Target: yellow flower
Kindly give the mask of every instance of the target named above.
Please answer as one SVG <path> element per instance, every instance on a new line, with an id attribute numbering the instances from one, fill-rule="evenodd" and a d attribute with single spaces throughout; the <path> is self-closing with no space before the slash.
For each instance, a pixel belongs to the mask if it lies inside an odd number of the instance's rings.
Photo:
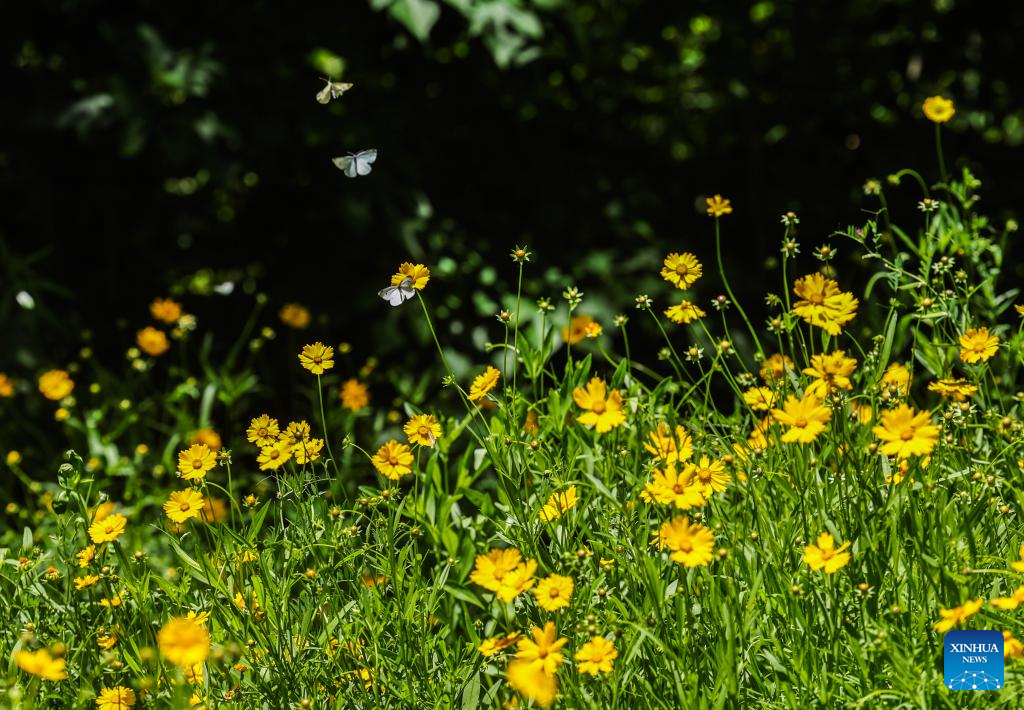
<path id="1" fill-rule="evenodd" d="M 291 450 L 292 455 L 295 461 L 299 465 L 304 465 L 319 459 L 324 447 L 324 440 L 319 438 L 310 438 L 302 441 L 294 445 Z"/>
<path id="2" fill-rule="evenodd" d="M 993 607 L 1003 610 L 1015 610 L 1020 604 L 1024 603 L 1024 586 L 1019 586 L 1010 597 L 999 597 L 991 599 L 990 602 Z"/>
<path id="3" fill-rule="evenodd" d="M 659 550 L 668 548 L 672 551 L 670 558 L 674 561 L 687 567 L 703 566 L 709 564 L 713 557 L 714 537 L 712 531 L 698 524 L 690 524 L 686 517 L 680 516 L 663 524 L 658 532 L 654 536 Z"/>
<path id="4" fill-rule="evenodd" d="M 515 548 L 500 549 L 496 548 L 485 554 L 476 556 L 474 569 L 470 576 L 470 581 L 497 594 L 500 599 L 507 602 L 533 586 L 537 564 L 535 560 L 522 562 L 521 553 Z"/>
<path id="5" fill-rule="evenodd" d="M 191 518 L 198 518 L 205 504 L 203 496 L 193 489 L 187 489 L 182 491 L 172 492 L 162 507 L 168 518 L 174 522 L 180 524 Z"/>
<path id="6" fill-rule="evenodd" d="M 70 395 L 74 388 L 75 384 L 66 371 L 62 370 L 51 370 L 44 373 L 39 377 L 38 384 L 39 391 L 48 399 L 58 401 Z"/>
<path id="7" fill-rule="evenodd" d="M 479 645 L 477 650 L 486 657 L 492 656 L 515 644 L 521 636 L 520 632 L 516 631 L 505 635 L 486 639 Z"/>
<path id="8" fill-rule="evenodd" d="M 67 678 L 65 660 L 61 658 L 54 658 L 44 648 L 34 652 L 26 651 L 18 651 L 15 655 L 15 662 L 23 671 L 49 681 L 59 681 Z"/>
<path id="9" fill-rule="evenodd" d="M 124 592 L 121 592 L 111 598 L 101 598 L 100 602 L 102 606 L 109 608 L 114 608 L 122 606 L 123 602 L 123 596 Z"/>
<path id="10" fill-rule="evenodd" d="M 211 451 L 219 451 L 222 447 L 222 440 L 219 434 L 214 430 L 208 427 L 203 427 L 194 432 L 190 441 L 191 445 L 200 444 L 206 445 Z"/>
<path id="11" fill-rule="evenodd" d="M 794 396 L 788 397 L 782 409 L 772 409 L 772 417 L 778 422 L 790 428 L 782 435 L 781 440 L 788 443 L 810 443 L 821 433 L 825 430 L 827 424 L 831 418 L 831 411 L 823 405 L 820 399 L 811 394 L 806 393 L 800 400 Z"/>
<path id="12" fill-rule="evenodd" d="M 577 500 L 577 487 L 573 485 L 563 492 L 552 494 L 539 513 L 540 519 L 545 522 L 550 522 L 559 518 L 576 504 Z"/>
<path id="13" fill-rule="evenodd" d="M 847 565 L 851 556 L 846 550 L 850 547 L 851 542 L 844 542 L 836 549 L 834 538 L 830 533 L 824 532 L 818 536 L 816 545 L 807 545 L 804 550 L 803 559 L 813 571 L 823 570 L 830 575 Z"/>
<path id="14" fill-rule="evenodd" d="M 1015 638 L 1011 632 L 1003 631 L 1004 645 L 1004 657 L 1008 658 L 1019 659 L 1024 657 L 1024 644 L 1019 640 Z"/>
<path id="15" fill-rule="evenodd" d="M 933 96 L 925 99 L 922 106 L 923 112 L 927 119 L 937 124 L 947 123 L 954 116 L 955 110 L 953 101 L 941 96 Z"/>
<path id="16" fill-rule="evenodd" d="M 412 472 L 411 465 L 414 458 L 408 446 L 391 439 L 381 446 L 372 458 L 371 463 L 382 475 L 391 480 L 398 480 L 402 477 Z"/>
<path id="17" fill-rule="evenodd" d="M 694 507 L 704 506 L 706 502 L 700 487 L 693 479 L 695 468 L 692 464 L 686 464 L 681 473 L 677 472 L 674 464 L 669 464 L 663 469 L 655 469 L 650 482 L 646 484 L 644 489 L 641 493 L 641 498 L 646 502 L 656 502 L 662 504 L 671 504 L 682 510 L 688 510 Z"/>
<path id="18" fill-rule="evenodd" d="M 198 685 L 202 684 L 204 675 L 204 668 L 202 664 L 197 664 L 195 665 L 184 669 L 187 682 L 191 685 Z"/>
<path id="19" fill-rule="evenodd" d="M 743 395 L 744 401 L 753 411 L 767 411 L 773 408 L 777 402 L 778 397 L 775 391 L 768 387 L 762 386 L 758 387 L 753 387 L 745 391 Z"/>
<path id="20" fill-rule="evenodd" d="M 600 636 L 593 636 L 588 642 L 581 647 L 574 657 L 579 662 L 577 666 L 580 672 L 596 676 L 600 673 L 611 673 L 613 669 L 613 660 L 619 656 L 612 642 Z"/>
<path id="21" fill-rule="evenodd" d="M 795 367 L 793 361 L 787 356 L 776 353 L 767 358 L 761 366 L 759 370 L 759 375 L 765 382 L 770 383 L 774 382 L 785 377 L 787 370 L 791 370 Z"/>
<path id="22" fill-rule="evenodd" d="M 255 444 L 260 447 L 269 446 L 276 442 L 280 432 L 278 420 L 264 414 L 252 419 L 249 427 L 246 432 L 248 441 Z"/>
<path id="23" fill-rule="evenodd" d="M 167 351 L 170 347 L 170 343 L 165 333 L 158 329 L 151 326 L 147 326 L 137 332 L 136 339 L 138 347 L 144 352 L 153 357 L 157 357 Z"/>
<path id="24" fill-rule="evenodd" d="M 367 386 L 354 378 L 350 378 L 342 384 L 340 392 L 343 407 L 354 412 L 358 411 L 368 406 L 370 397 Z"/>
<path id="25" fill-rule="evenodd" d="M 182 478 L 191 481 L 203 479 L 207 473 L 216 466 L 216 453 L 212 451 L 204 444 L 193 444 L 187 449 L 179 452 L 177 467 Z"/>
<path id="26" fill-rule="evenodd" d="M 596 321 L 590 315 L 579 315 L 571 317 L 568 327 L 562 329 L 561 333 L 563 340 L 571 345 L 574 345 L 581 341 L 587 336 L 588 330 Z"/>
<path id="27" fill-rule="evenodd" d="M 794 284 L 794 292 L 800 299 L 793 306 L 793 311 L 810 325 L 820 327 L 830 334 L 835 336 L 840 334 L 843 326 L 855 317 L 859 301 L 847 292 L 841 292 L 836 281 L 826 278 L 819 272 L 797 279 Z"/>
<path id="28" fill-rule="evenodd" d="M 174 324 L 180 319 L 183 314 L 182 306 L 178 303 L 171 299 L 163 299 L 157 298 L 149 305 L 149 312 L 154 319 L 168 324 Z"/>
<path id="29" fill-rule="evenodd" d="M 594 427 L 598 433 L 605 433 L 625 422 L 626 418 L 622 406 L 622 398 L 619 390 L 612 390 L 606 400 L 606 382 L 594 376 L 585 387 L 578 387 L 574 389 L 573 396 L 575 402 L 581 409 L 588 410 L 577 419 L 581 424 Z"/>
<path id="30" fill-rule="evenodd" d="M 975 614 L 981 609 L 983 600 L 979 598 L 975 600 L 968 600 L 961 606 L 948 609 L 941 607 L 939 611 L 942 620 L 932 625 L 936 631 L 942 633 L 946 632 Z"/>
<path id="31" fill-rule="evenodd" d="M 820 354 L 812 356 L 809 367 L 804 369 L 803 374 L 814 377 L 815 381 L 805 389 L 805 394 L 810 394 L 822 399 L 840 389 L 845 390 L 853 389 L 849 378 L 856 369 L 857 361 L 846 356 L 844 350 L 838 350 L 828 354 Z"/>
<path id="32" fill-rule="evenodd" d="M 298 357 L 300 364 L 314 375 L 320 375 L 334 367 L 334 351 L 332 347 L 324 345 L 322 342 L 318 341 L 314 343 L 305 345 Z"/>
<path id="33" fill-rule="evenodd" d="M 492 366 L 488 366 L 482 374 L 476 376 L 471 384 L 469 395 L 469 400 L 473 402 L 478 402 L 494 389 L 498 382 L 500 375 L 500 371 Z"/>
<path id="34" fill-rule="evenodd" d="M 74 585 L 76 590 L 80 591 L 96 584 L 100 578 L 96 575 L 83 575 L 74 579 Z"/>
<path id="35" fill-rule="evenodd" d="M 539 581 L 533 592 L 539 606 L 543 609 L 550 612 L 569 606 L 574 586 L 573 578 L 566 576 L 553 574 Z"/>
<path id="36" fill-rule="evenodd" d="M 699 489 L 706 499 L 714 493 L 724 491 L 731 479 L 730 475 L 725 469 L 725 463 L 721 461 L 712 461 L 706 456 L 702 456 L 696 465 L 688 464 L 688 469 L 691 465 L 694 469 L 690 474 L 694 483 Z"/>
<path id="37" fill-rule="evenodd" d="M 132 689 L 122 686 L 116 686 L 113 688 L 102 688 L 96 699 L 96 703 L 98 710 L 122 710 L 134 706 L 136 702 L 136 695 Z"/>
<path id="38" fill-rule="evenodd" d="M 998 337 L 991 335 L 987 327 L 968 329 L 959 339 L 961 359 L 970 364 L 975 364 L 979 362 L 986 362 L 999 350 L 999 341 Z"/>
<path id="39" fill-rule="evenodd" d="M 309 310 L 300 304 L 292 303 L 287 303 L 279 310 L 279 317 L 282 323 L 289 327 L 297 330 L 301 330 L 307 328 L 310 322 L 311 318 Z"/>
<path id="40" fill-rule="evenodd" d="M 1011 568 L 1018 572 L 1024 573 L 1024 544 L 1022 544 L 1018 551 L 1018 556 L 1020 559 L 1016 561 L 1011 563 Z"/>
<path id="41" fill-rule="evenodd" d="M 277 470 L 283 466 L 292 456 L 292 449 L 286 441 L 277 441 L 267 446 L 262 447 L 257 459 L 257 462 L 260 470 Z"/>
<path id="42" fill-rule="evenodd" d="M 116 634 L 112 633 L 106 634 L 101 633 L 96 636 L 97 646 L 102 650 L 108 650 L 112 648 L 116 645 L 118 640 Z"/>
<path id="43" fill-rule="evenodd" d="M 89 545 L 76 553 L 76 557 L 79 562 L 79 567 L 84 568 L 94 559 L 96 550 L 95 545 Z"/>
<path id="44" fill-rule="evenodd" d="M 279 440 L 288 447 L 292 447 L 310 438 L 311 430 L 310 425 L 305 420 L 296 422 L 294 421 L 289 423 L 284 431 L 281 435 Z"/>
<path id="45" fill-rule="evenodd" d="M 1014 304 L 1014 308 L 1021 317 L 1024 317 L 1024 305 L 1018 304 Z"/>
<path id="46" fill-rule="evenodd" d="M 730 200 L 722 198 L 721 194 L 716 194 L 712 197 L 706 198 L 707 214 L 716 218 L 732 213 L 732 209 Z"/>
<path id="47" fill-rule="evenodd" d="M 540 670 L 549 675 L 554 675 L 563 661 L 563 656 L 560 650 L 569 640 L 565 638 L 559 638 L 554 623 L 550 621 L 545 624 L 543 629 L 536 627 L 531 628 L 531 638 L 523 638 L 518 641 L 516 659 L 530 663 L 535 668 Z"/>
<path id="48" fill-rule="evenodd" d="M 428 414 L 421 414 L 413 417 L 406 423 L 403 429 L 410 443 L 423 446 L 433 447 L 438 439 L 442 434 L 442 430 L 434 415 Z"/>
<path id="49" fill-rule="evenodd" d="M 702 265 L 692 253 L 687 252 L 680 254 L 674 252 L 665 257 L 660 274 L 663 279 L 680 289 L 685 290 L 694 284 L 703 274 Z"/>
<path id="50" fill-rule="evenodd" d="M 19 451 L 15 450 L 12 450 L 7 453 L 5 460 L 9 466 L 15 466 L 22 461 L 22 457 Z"/>
<path id="51" fill-rule="evenodd" d="M 422 264 L 413 264 L 409 262 L 405 262 L 400 265 L 398 272 L 393 275 L 391 279 L 391 286 L 399 286 L 406 277 L 412 279 L 412 287 L 417 290 L 421 290 L 425 288 L 429 281 L 431 274 L 429 268 Z"/>
<path id="52" fill-rule="evenodd" d="M 544 708 L 549 707 L 554 701 L 557 695 L 557 679 L 555 675 L 547 673 L 533 663 L 525 661 L 512 661 L 506 669 L 506 678 L 508 685 L 522 696 Z"/>
<path id="53" fill-rule="evenodd" d="M 88 530 L 91 541 L 97 544 L 114 541 L 125 532 L 127 520 L 122 514 L 112 514 L 100 519 L 95 520 Z"/>
<path id="54" fill-rule="evenodd" d="M 210 634 L 195 618 L 177 617 L 169 620 L 158 632 L 157 639 L 160 652 L 167 661 L 181 668 L 188 668 L 206 661 L 210 648 Z"/>
<path id="55" fill-rule="evenodd" d="M 902 459 L 912 456 L 921 456 L 928 455 L 936 445 L 939 431 L 932 423 L 928 412 L 917 412 L 907 404 L 902 404 L 895 409 L 880 413 L 880 424 L 872 428 L 873 433 L 884 442 L 880 451 L 887 456 L 894 455 Z"/>
<path id="56" fill-rule="evenodd" d="M 597 338 L 603 333 L 603 329 L 599 322 L 594 321 L 586 327 L 585 336 L 587 338 Z"/>
<path id="57" fill-rule="evenodd" d="M 905 396 L 909 390 L 911 378 L 911 374 L 908 368 L 901 363 L 896 362 L 890 364 L 884 374 L 881 381 L 883 386 L 896 391 L 898 395 Z"/>
<path id="58" fill-rule="evenodd" d="M 871 404 L 851 402 L 850 406 L 853 413 L 861 424 L 867 424 L 872 420 L 874 413 Z"/>
<path id="59" fill-rule="evenodd" d="M 0 397 L 4 397 L 8 398 L 14 396 L 14 382 L 6 373 L 0 372 Z"/>
<path id="60" fill-rule="evenodd" d="M 955 401 L 960 402 L 964 401 L 975 393 L 977 389 L 976 385 L 970 383 L 964 378 L 937 380 L 928 384 L 928 390 L 936 393 L 945 398 L 953 399 Z"/>
<path id="61" fill-rule="evenodd" d="M 694 304 L 684 298 L 678 305 L 673 305 L 664 311 L 665 316 L 677 324 L 688 324 L 707 315 L 703 310 Z"/>
<path id="62" fill-rule="evenodd" d="M 681 425 L 676 425 L 674 433 L 666 422 L 660 422 L 655 430 L 649 433 L 650 443 L 644 442 L 644 449 L 653 455 L 656 459 L 668 464 L 687 461 L 693 456 L 692 440 L 690 436 Z"/>

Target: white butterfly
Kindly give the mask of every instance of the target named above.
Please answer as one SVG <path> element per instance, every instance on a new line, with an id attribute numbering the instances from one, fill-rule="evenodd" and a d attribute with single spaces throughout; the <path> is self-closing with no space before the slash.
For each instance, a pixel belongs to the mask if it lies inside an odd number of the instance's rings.
<path id="1" fill-rule="evenodd" d="M 333 99 L 340 98 L 343 94 L 354 86 L 352 83 L 334 82 L 329 79 L 324 79 L 326 87 L 316 94 L 316 100 L 321 104 L 327 104 Z"/>
<path id="2" fill-rule="evenodd" d="M 405 301 L 411 299 L 415 294 L 411 277 L 407 277 L 397 285 L 388 287 L 380 290 L 378 294 L 381 298 L 387 301 L 393 307 L 401 305 Z"/>
<path id="3" fill-rule="evenodd" d="M 337 157 L 332 159 L 333 164 L 344 172 L 346 176 L 353 178 L 370 174 L 372 166 L 377 157 L 377 149 L 370 149 L 353 154 Z"/>

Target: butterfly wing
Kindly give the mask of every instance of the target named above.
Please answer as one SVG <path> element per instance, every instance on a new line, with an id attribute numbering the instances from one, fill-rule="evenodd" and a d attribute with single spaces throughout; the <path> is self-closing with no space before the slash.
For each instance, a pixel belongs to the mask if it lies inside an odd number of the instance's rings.
<path id="1" fill-rule="evenodd" d="M 316 99 L 318 103 L 323 104 L 328 104 L 332 97 L 331 87 L 329 85 L 323 89 L 316 94 Z"/>
<path id="2" fill-rule="evenodd" d="M 405 299 L 399 286 L 389 286 L 379 291 L 378 295 L 392 306 L 399 306 Z"/>
<path id="3" fill-rule="evenodd" d="M 332 159 L 333 164 L 339 169 L 343 171 L 347 177 L 354 178 L 357 174 L 357 156 L 347 155 L 349 156 L 341 156 Z"/>
<path id="4" fill-rule="evenodd" d="M 411 277 L 406 277 L 397 287 L 400 291 L 404 300 L 409 300 L 415 295 L 415 291 L 413 287 L 413 283 Z"/>
<path id="5" fill-rule="evenodd" d="M 357 175 L 364 176 L 370 174 L 372 169 L 372 165 L 375 161 L 377 157 L 377 149 L 372 149 L 363 151 L 356 154 L 355 159 Z"/>
<path id="6" fill-rule="evenodd" d="M 353 87 L 353 83 L 333 82 L 329 82 L 328 90 L 329 89 L 331 99 L 339 98 L 346 92 Z"/>

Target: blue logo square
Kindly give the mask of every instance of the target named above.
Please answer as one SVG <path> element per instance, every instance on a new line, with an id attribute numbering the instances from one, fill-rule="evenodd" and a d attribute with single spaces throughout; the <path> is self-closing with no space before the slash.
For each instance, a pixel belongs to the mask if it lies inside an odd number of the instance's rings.
<path id="1" fill-rule="evenodd" d="M 980 690 L 1001 689 L 1004 683 L 1004 640 L 1001 632 L 993 630 L 976 631 L 972 630 L 953 630 L 946 633 L 944 640 L 944 683 L 949 690 Z"/>

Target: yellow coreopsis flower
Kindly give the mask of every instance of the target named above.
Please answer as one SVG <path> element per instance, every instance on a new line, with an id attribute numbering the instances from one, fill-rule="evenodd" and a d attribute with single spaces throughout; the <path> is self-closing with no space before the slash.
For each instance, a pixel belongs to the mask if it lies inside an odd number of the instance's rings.
<path id="1" fill-rule="evenodd" d="M 657 425 L 656 429 L 648 434 L 649 442 L 643 442 L 644 449 L 654 456 L 656 460 L 660 460 L 668 464 L 687 461 L 693 456 L 692 439 L 683 426 L 677 425 L 674 430 L 664 421 Z"/>
<path id="2" fill-rule="evenodd" d="M 419 445 L 429 447 L 433 447 L 438 439 L 442 434 L 442 430 L 440 424 L 432 414 L 422 414 L 411 417 L 404 427 L 404 431 L 411 444 Z"/>
<path id="3" fill-rule="evenodd" d="M 209 471 L 217 466 L 217 454 L 204 444 L 194 444 L 187 449 L 179 452 L 178 456 L 177 467 L 180 474 L 185 480 L 194 481 L 203 479 Z"/>
<path id="4" fill-rule="evenodd" d="M 703 274 L 703 268 L 696 256 L 688 252 L 682 254 L 673 252 L 665 257 L 660 274 L 663 279 L 682 290 L 690 288 Z"/>
<path id="5" fill-rule="evenodd" d="M 552 494 L 540 511 L 539 516 L 542 521 L 549 522 L 558 519 L 566 512 L 576 505 L 577 499 L 577 487 L 573 484 L 566 491 L 558 493 Z"/>
<path id="6" fill-rule="evenodd" d="M 74 587 L 79 591 L 93 586 L 101 579 L 96 575 L 83 575 L 74 579 Z"/>
<path id="7" fill-rule="evenodd" d="M 116 686 L 112 688 L 102 688 L 96 699 L 97 710 L 123 710 L 133 707 L 136 702 L 136 695 L 132 689 L 122 686 Z"/>
<path id="8" fill-rule="evenodd" d="M 521 636 L 521 632 L 515 631 L 505 635 L 486 639 L 479 645 L 477 650 L 485 657 L 492 656 L 515 644 Z"/>
<path id="9" fill-rule="evenodd" d="M 663 524 L 658 532 L 654 533 L 655 541 L 659 550 L 667 548 L 671 550 L 670 558 L 674 561 L 687 567 L 703 566 L 710 563 L 713 556 L 714 536 L 711 530 L 698 524 L 690 524 L 686 517 L 680 516 Z"/>
<path id="10" fill-rule="evenodd" d="M 794 396 L 788 396 L 782 409 L 773 409 L 772 414 L 774 420 L 790 428 L 782 435 L 781 440 L 788 443 L 810 443 L 825 430 L 827 424 L 831 418 L 831 411 L 823 405 L 821 400 L 812 394 L 805 393 L 801 399 Z"/>
<path id="11" fill-rule="evenodd" d="M 324 345 L 321 341 L 303 346 L 302 350 L 298 357 L 301 366 L 310 372 L 315 375 L 320 375 L 334 367 L 334 351 L 332 347 Z"/>
<path id="12" fill-rule="evenodd" d="M 959 338 L 961 360 L 971 364 L 988 361 L 999 350 L 999 340 L 997 336 L 991 334 L 987 327 L 969 329 Z"/>
<path id="13" fill-rule="evenodd" d="M 495 593 L 503 601 L 510 601 L 521 593 L 530 589 L 533 585 L 537 564 L 535 560 L 522 561 L 521 554 L 516 548 L 500 549 L 496 548 L 476 557 L 474 569 L 469 579 L 476 584 Z"/>
<path id="14" fill-rule="evenodd" d="M 78 559 L 79 567 L 84 568 L 94 559 L 96 550 L 95 545 L 90 545 L 75 553 L 76 558 Z"/>
<path id="15" fill-rule="evenodd" d="M 1019 586 L 1009 597 L 997 597 L 990 600 L 990 604 L 997 609 L 1006 610 L 1014 610 L 1024 602 L 1024 586 Z"/>
<path id="16" fill-rule="evenodd" d="M 1021 641 L 1014 637 L 1012 633 L 1008 631 L 1003 631 L 1004 645 L 1004 657 L 1008 658 L 1017 659 L 1024 657 L 1024 645 Z"/>
<path id="17" fill-rule="evenodd" d="M 220 451 L 223 445 L 221 437 L 216 431 L 208 427 L 202 427 L 194 432 L 190 441 L 191 445 L 200 444 L 206 445 L 211 451 Z"/>
<path id="18" fill-rule="evenodd" d="M 895 362 L 889 365 L 882 377 L 881 382 L 884 387 L 894 390 L 901 396 L 905 396 L 908 392 L 911 379 L 911 374 L 908 368 L 901 363 Z"/>
<path id="19" fill-rule="evenodd" d="M 694 304 L 684 298 L 678 305 L 671 306 L 664 311 L 665 316 L 677 324 L 688 324 L 705 316 L 706 314 L 703 310 Z"/>
<path id="20" fill-rule="evenodd" d="M 794 284 L 794 292 L 801 299 L 793 304 L 793 311 L 809 324 L 821 328 L 831 335 L 836 336 L 840 334 L 843 326 L 855 317 L 859 301 L 850 293 L 840 291 L 837 282 L 817 272 L 797 279 Z"/>
<path id="21" fill-rule="evenodd" d="M 356 412 L 368 406 L 370 398 L 368 387 L 355 378 L 350 378 L 342 384 L 340 392 L 343 407 L 351 411 Z"/>
<path id="22" fill-rule="evenodd" d="M 975 614 L 981 609 L 983 600 L 979 598 L 975 600 L 968 600 L 961 606 L 947 609 L 940 607 L 939 612 L 941 619 L 933 625 L 936 631 L 942 633 L 946 632 Z"/>
<path id="23" fill-rule="evenodd" d="M 583 314 L 574 316 L 570 320 L 568 326 L 562 329 L 561 333 L 564 341 L 571 345 L 575 345 L 584 339 L 587 335 L 589 330 L 596 322 L 593 317 Z"/>
<path id="24" fill-rule="evenodd" d="M 929 383 L 928 390 L 936 393 L 943 397 L 959 402 L 965 401 L 977 391 L 977 386 L 969 382 L 963 378 L 950 378 L 936 381 Z"/>
<path id="25" fill-rule="evenodd" d="M 180 524 L 191 518 L 199 517 L 205 505 L 205 500 L 199 492 L 193 489 L 188 489 L 181 491 L 172 492 L 167 500 L 162 507 L 168 518 L 174 522 Z"/>
<path id="26" fill-rule="evenodd" d="M 279 311 L 279 318 L 283 324 L 291 328 L 298 330 L 306 329 L 310 323 L 311 317 L 309 310 L 300 304 L 294 303 L 287 303 Z"/>
<path id="27" fill-rule="evenodd" d="M 75 384 L 66 370 L 51 370 L 44 373 L 39 377 L 38 384 L 38 388 L 45 398 L 55 401 L 58 401 L 70 395 L 74 388 Z"/>
<path id="28" fill-rule="evenodd" d="M 157 298 L 149 305 L 149 312 L 154 319 L 170 325 L 176 324 L 183 314 L 183 310 L 181 305 L 172 299 L 165 299 Z"/>
<path id="29" fill-rule="evenodd" d="M 518 641 L 516 658 L 529 663 L 549 675 L 554 675 L 563 661 L 563 656 L 560 650 L 569 640 L 565 638 L 559 638 L 554 623 L 550 621 L 545 624 L 543 629 L 536 627 L 531 628 L 531 638 L 523 638 Z"/>
<path id="30" fill-rule="evenodd" d="M 675 464 L 669 464 L 663 469 L 655 469 L 650 482 L 646 484 L 641 494 L 641 498 L 646 502 L 654 502 L 673 505 L 682 510 L 688 510 L 694 507 L 704 506 L 706 502 L 700 487 L 694 479 L 693 474 L 695 467 L 691 464 L 686 464 L 681 472 L 677 472 Z"/>
<path id="31" fill-rule="evenodd" d="M 283 466 L 292 456 L 292 448 L 287 441 L 279 440 L 267 446 L 262 447 L 257 458 L 257 462 L 260 470 L 277 470 Z"/>
<path id="32" fill-rule="evenodd" d="M 303 465 L 318 460 L 320 457 L 325 444 L 324 440 L 319 438 L 307 438 L 295 444 L 291 447 L 291 454 L 296 464 Z"/>
<path id="33" fill-rule="evenodd" d="M 730 200 L 723 198 L 720 194 L 716 194 L 712 197 L 706 198 L 707 214 L 717 219 L 724 215 L 731 214 L 733 210 L 731 204 Z"/>
<path id="34" fill-rule="evenodd" d="M 496 386 L 500 377 L 500 371 L 492 366 L 488 366 L 482 374 L 476 376 L 471 384 L 469 394 L 469 400 L 475 403 L 480 401 L 490 393 Z"/>
<path id="35" fill-rule="evenodd" d="M 91 541 L 97 544 L 114 541 L 125 532 L 127 520 L 124 515 L 118 514 L 112 514 L 100 519 L 95 520 L 88 530 Z"/>
<path id="36" fill-rule="evenodd" d="M 207 659 L 210 648 L 210 634 L 195 618 L 177 617 L 169 620 L 159 631 L 157 637 L 158 644 L 161 655 L 169 662 L 181 668 L 188 668 L 203 663 Z"/>
<path id="37" fill-rule="evenodd" d="M 852 384 L 849 379 L 856 369 L 857 361 L 853 358 L 847 357 L 843 350 L 838 350 L 831 353 L 814 355 L 811 359 L 810 366 L 802 370 L 803 374 L 816 378 L 806 389 L 805 394 L 810 394 L 822 399 L 838 390 L 847 390 L 852 389 Z"/>
<path id="38" fill-rule="evenodd" d="M 16 663 L 23 671 L 49 681 L 59 681 L 67 678 L 66 665 L 64 658 L 54 658 L 45 648 L 33 652 L 27 651 L 17 651 L 14 656 Z"/>
<path id="39" fill-rule="evenodd" d="M 709 498 L 713 493 L 724 491 L 731 479 L 730 474 L 726 471 L 724 462 L 718 460 L 712 461 L 708 456 L 701 456 L 697 464 L 688 464 L 687 468 L 693 467 L 690 475 L 694 483 L 705 498 Z"/>
<path id="40" fill-rule="evenodd" d="M 309 439 L 311 434 L 311 429 L 309 423 L 304 420 L 300 421 L 294 421 L 289 423 L 278 440 L 289 447 L 293 447 L 298 444 Z"/>
<path id="41" fill-rule="evenodd" d="M 612 642 L 600 636 L 593 636 L 588 642 L 581 647 L 574 657 L 579 662 L 577 666 L 580 672 L 596 676 L 601 673 L 611 673 L 613 669 L 613 660 L 619 656 Z"/>
<path id="42" fill-rule="evenodd" d="M 955 115 L 955 108 L 952 100 L 941 96 L 932 96 L 925 99 L 922 105 L 923 112 L 927 119 L 937 124 L 947 123 Z"/>
<path id="43" fill-rule="evenodd" d="M 414 458 L 408 446 L 391 439 L 381 446 L 374 455 L 371 460 L 372 465 L 383 475 L 390 480 L 398 480 L 412 471 L 411 465 Z"/>
<path id="44" fill-rule="evenodd" d="M 409 262 L 404 262 L 400 266 L 397 272 L 391 277 L 391 286 L 399 286 L 406 278 L 410 278 L 412 282 L 412 287 L 417 290 L 421 290 L 425 288 L 429 281 L 431 274 L 429 268 L 422 264 L 413 264 Z"/>
<path id="45" fill-rule="evenodd" d="M 170 346 L 169 340 L 164 332 L 151 326 L 147 326 L 137 332 L 136 337 L 136 342 L 139 348 L 149 356 L 156 357 L 162 354 L 168 350 Z"/>
<path id="46" fill-rule="evenodd" d="M 851 554 L 845 551 L 850 547 L 851 542 L 844 542 L 837 549 L 833 535 L 824 531 L 818 536 L 816 545 L 806 545 L 802 559 L 815 571 L 823 570 L 830 575 L 848 564 Z"/>
<path id="47" fill-rule="evenodd" d="M 258 417 L 252 419 L 246 433 L 248 442 L 255 444 L 260 447 L 270 446 L 276 442 L 280 433 L 279 424 L 278 420 L 270 417 L 265 414 L 263 414 Z"/>
<path id="48" fill-rule="evenodd" d="M 543 609 L 550 612 L 570 605 L 572 593 L 574 588 L 574 583 L 571 577 L 553 574 L 539 581 L 533 592 L 539 606 Z"/>
<path id="49" fill-rule="evenodd" d="M 606 433 L 625 422 L 626 417 L 622 407 L 622 398 L 619 390 L 612 390 L 606 397 L 607 387 L 605 382 L 598 377 L 594 377 L 588 383 L 586 387 L 578 387 L 574 389 L 573 396 L 575 402 L 581 409 L 588 410 L 577 418 L 579 422 L 587 426 L 593 426 L 598 433 Z"/>
<path id="50" fill-rule="evenodd" d="M 525 698 L 544 708 L 549 707 L 557 697 L 557 679 L 555 675 L 547 673 L 532 662 L 522 661 L 512 661 L 506 670 L 506 680 L 509 686 Z"/>
<path id="51" fill-rule="evenodd" d="M 880 421 L 871 431 L 884 442 L 880 451 L 887 456 L 894 455 L 902 459 L 912 456 L 925 456 L 931 453 L 937 442 L 939 430 L 932 422 L 928 412 L 916 412 L 912 407 L 902 404 L 895 409 L 881 412 Z"/>
<path id="52" fill-rule="evenodd" d="M 776 392 L 768 387 L 761 386 L 750 388 L 743 393 L 744 402 L 754 411 L 767 411 L 773 408 L 777 402 L 778 396 Z"/>
<path id="53" fill-rule="evenodd" d="M 768 357 L 762 364 L 759 370 L 760 377 L 767 383 L 773 383 L 785 377 L 787 370 L 791 370 L 795 367 L 793 361 L 787 356 L 777 353 Z"/>

